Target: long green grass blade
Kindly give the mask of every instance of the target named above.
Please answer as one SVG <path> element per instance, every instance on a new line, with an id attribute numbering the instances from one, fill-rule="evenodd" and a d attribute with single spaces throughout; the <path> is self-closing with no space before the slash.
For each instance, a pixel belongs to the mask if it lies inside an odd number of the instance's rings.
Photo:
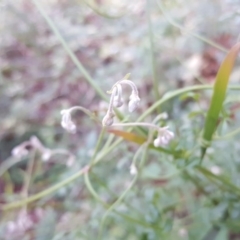
<path id="1" fill-rule="evenodd" d="M 240 43 L 237 43 L 237 44 L 233 46 L 225 58 L 220 67 L 217 74 L 216 79 L 214 86 L 213 95 L 211 101 L 209 110 L 208 110 L 205 124 L 203 134 L 203 142 L 201 152 L 201 158 L 202 160 L 204 156 L 208 146 L 210 145 L 212 138 L 213 134 L 215 131 L 217 127 L 217 123 L 219 116 L 225 97 L 228 84 L 230 75 L 236 59 L 238 53 L 240 49 Z"/>

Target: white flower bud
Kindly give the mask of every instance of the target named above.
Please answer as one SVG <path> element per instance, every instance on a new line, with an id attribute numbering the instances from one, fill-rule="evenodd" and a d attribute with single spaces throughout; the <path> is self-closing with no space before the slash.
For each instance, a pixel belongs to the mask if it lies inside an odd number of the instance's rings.
<path id="1" fill-rule="evenodd" d="M 122 92 L 122 88 L 121 85 L 118 84 L 116 87 L 117 87 L 117 92 L 113 99 L 113 106 L 118 108 L 122 106 L 123 104 Z"/>
<path id="2" fill-rule="evenodd" d="M 113 123 L 114 114 L 110 112 L 108 112 L 105 116 L 102 121 L 102 125 L 105 126 L 111 126 Z"/>
<path id="3" fill-rule="evenodd" d="M 136 108 L 137 109 L 140 103 L 140 99 L 138 95 L 135 94 L 135 92 L 132 92 L 131 96 L 130 94 L 130 100 L 128 106 L 128 107 L 129 112 L 133 112 Z"/>
<path id="4" fill-rule="evenodd" d="M 72 133 L 76 133 L 76 126 L 73 122 L 71 116 L 71 111 L 67 110 L 63 110 L 61 111 L 62 117 L 61 126 L 69 132 Z"/>
<path id="5" fill-rule="evenodd" d="M 165 128 L 161 128 L 159 131 L 158 136 L 154 141 L 154 143 L 153 143 L 155 147 L 165 146 L 165 145 L 169 144 L 169 143 L 174 137 L 174 133 L 168 130 L 166 126 Z"/>

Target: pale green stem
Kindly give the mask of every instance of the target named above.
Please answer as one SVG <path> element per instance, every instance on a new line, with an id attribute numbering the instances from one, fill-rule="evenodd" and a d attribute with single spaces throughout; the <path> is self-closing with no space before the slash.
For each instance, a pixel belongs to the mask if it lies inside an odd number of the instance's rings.
<path id="1" fill-rule="evenodd" d="M 22 189 L 21 194 L 24 200 L 25 199 L 28 197 L 28 193 L 31 181 L 33 171 L 34 163 L 35 159 L 36 151 L 34 148 L 32 152 L 31 152 L 27 167 L 27 170 L 24 176 L 24 184 Z M 26 210 L 27 208 L 27 204 L 23 207 L 25 207 Z"/>
<path id="2" fill-rule="evenodd" d="M 7 210 L 15 208 L 20 207 L 28 203 L 35 201 L 53 193 L 62 187 L 70 183 L 80 177 L 84 172 L 88 171 L 89 167 L 90 166 L 84 166 L 86 167 L 82 169 L 78 172 L 66 179 L 42 191 L 25 199 L 4 205 L 1 205 L 0 208 L 2 210 Z M 164 97 L 151 106 L 148 110 L 141 115 L 137 121 L 141 121 L 142 120 L 154 111 L 154 110 L 157 106 L 162 104 L 171 99 L 186 92 L 198 90 L 211 89 L 214 87 L 210 85 L 199 85 L 197 86 L 193 86 L 171 92 L 164 95 Z M 119 145 L 123 140 L 124 139 L 117 139 L 110 147 L 102 152 L 100 152 L 98 156 L 96 158 L 93 164 L 95 165 L 96 164 L 104 157 Z M 228 90 L 229 89 L 234 90 L 240 90 L 240 86 L 229 86 Z"/>
<path id="3" fill-rule="evenodd" d="M 99 238 L 100 240 L 101 238 L 104 225 L 105 222 L 107 217 L 114 208 L 121 203 L 127 194 L 133 186 L 137 180 L 138 174 L 136 174 L 129 185 L 116 201 L 109 207 L 103 217 L 100 225 Z M 133 160 L 133 164 L 135 165 L 139 155 L 142 150 L 142 145 L 135 154 Z"/>
<path id="4" fill-rule="evenodd" d="M 89 191 L 95 199 L 101 203 L 105 208 L 109 208 L 111 206 L 109 205 L 103 201 L 94 189 L 90 181 L 89 176 L 88 174 L 84 174 L 86 187 L 87 187 Z M 142 226 L 155 229 L 155 227 L 150 225 L 146 223 L 133 218 L 129 217 L 129 215 L 118 212 L 114 209 L 112 211 L 123 218 L 128 220 L 128 221 L 136 223 Z"/>
<path id="5" fill-rule="evenodd" d="M 157 66 L 156 62 L 155 53 L 154 39 L 152 25 L 151 19 L 151 15 L 150 11 L 151 7 L 150 1 L 152 0 L 146 0 L 147 2 L 147 12 L 148 26 L 148 30 L 150 46 L 151 64 L 152 71 L 153 85 L 153 89 L 155 97 L 156 100 L 160 99 L 159 86 L 159 84 L 157 76 Z"/>
<path id="6" fill-rule="evenodd" d="M 102 152 L 100 152 L 94 161 L 94 165 L 96 164 L 104 157 L 119 145 L 123 140 L 121 139 L 117 139 L 110 147 Z"/>
<path id="7" fill-rule="evenodd" d="M 118 15 L 109 15 L 108 13 L 104 12 L 97 6 L 93 3 L 89 3 L 91 2 L 87 0 L 83 0 L 83 2 L 97 14 L 103 17 L 111 19 L 115 19 L 120 18 L 127 14 L 126 12 L 125 14 L 125 12 Z M 79 0 L 76 2 L 81 1 Z"/>
<path id="8" fill-rule="evenodd" d="M 99 202 L 106 207 L 108 206 L 108 204 L 104 202 L 101 198 L 96 192 L 92 186 L 91 182 L 90 181 L 88 172 L 87 171 L 84 175 L 84 181 L 87 188 L 94 198 Z"/>
<path id="9" fill-rule="evenodd" d="M 155 124 L 144 122 L 133 122 L 131 123 L 116 123 L 110 126 L 111 127 L 127 127 L 140 126 L 150 128 L 155 130 L 158 131 L 162 129 L 166 129 L 166 127 L 161 128 L 161 127 L 155 125 Z"/>
<path id="10" fill-rule="evenodd" d="M 143 113 L 137 120 L 137 122 L 142 120 L 149 115 L 159 106 L 171 99 L 177 96 L 187 92 L 200 90 L 211 89 L 214 87 L 211 85 L 196 85 L 194 86 L 187 87 L 183 89 L 179 89 L 171 92 L 167 92 L 163 97 L 156 102 Z M 240 90 L 240 86 L 229 86 L 228 89 L 231 90 Z"/>
<path id="11" fill-rule="evenodd" d="M 200 171 L 203 175 L 208 176 L 209 180 L 211 177 L 213 180 L 217 180 L 221 182 L 224 185 L 222 186 L 227 186 L 233 193 L 237 193 L 239 197 L 240 195 L 240 188 L 235 185 L 229 181 L 225 178 L 221 176 L 217 176 L 205 168 L 200 166 L 197 166 L 196 169 Z"/>
<path id="12" fill-rule="evenodd" d="M 42 198 L 50 194 L 51 194 L 59 189 L 75 180 L 85 173 L 85 172 L 89 170 L 89 166 L 87 165 L 79 171 L 68 178 L 46 189 L 40 192 L 25 199 L 17 201 L 4 205 L 0 205 L 0 210 L 6 211 L 11 209 L 20 207 L 37 200 Z"/>
<path id="13" fill-rule="evenodd" d="M 168 22 L 172 25 L 176 27 L 182 31 L 183 32 L 185 32 L 190 35 L 210 45 L 222 51 L 223 52 L 227 53 L 228 51 L 229 50 L 216 43 L 196 33 L 191 32 L 187 31 L 186 30 L 186 29 L 172 19 L 167 15 L 165 10 L 161 4 L 160 4 L 159 0 L 156 0 L 158 6 L 163 15 Z"/>
<path id="14" fill-rule="evenodd" d="M 61 43 L 73 62 L 84 76 L 88 82 L 94 89 L 99 95 L 102 99 L 107 100 L 107 98 L 105 94 L 104 93 L 95 82 L 91 77 L 87 71 L 77 58 L 64 39 L 52 20 L 47 14 L 42 6 L 41 7 L 40 1 L 36 0 L 32 0 L 35 5 L 38 9 L 41 14 L 48 24 L 51 29 L 58 38 Z"/>
<path id="15" fill-rule="evenodd" d="M 114 141 L 115 135 L 113 134 L 109 134 L 109 136 L 105 144 L 102 149 L 103 151 L 109 148 L 111 143 L 112 143 L 113 139 Z"/>
<path id="16" fill-rule="evenodd" d="M 238 128 L 230 132 L 225 135 L 219 136 L 214 136 L 213 139 L 218 140 L 222 140 L 230 138 L 240 133 L 240 128 Z"/>
<path id="17" fill-rule="evenodd" d="M 74 106 L 68 109 L 67 110 L 71 112 L 73 112 L 77 110 L 81 111 L 83 112 L 91 118 L 95 120 L 96 122 L 100 123 L 99 119 L 96 117 L 94 113 L 87 109 L 81 106 Z"/>
<path id="18" fill-rule="evenodd" d="M 0 166 L 0 177 L 13 166 L 23 160 L 23 158 L 19 159 L 20 158 L 11 158 L 13 157 L 9 158 L 2 162 Z"/>
<path id="19" fill-rule="evenodd" d="M 90 165 L 92 165 L 98 153 L 101 143 L 102 142 L 105 131 L 105 127 L 104 126 L 101 130 L 97 143 L 95 148 L 94 153 L 90 161 Z"/>

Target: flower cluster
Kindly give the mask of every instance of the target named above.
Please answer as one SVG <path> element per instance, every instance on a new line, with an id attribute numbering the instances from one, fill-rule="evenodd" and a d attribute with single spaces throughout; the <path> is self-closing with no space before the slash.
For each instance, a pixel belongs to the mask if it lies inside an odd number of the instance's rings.
<path id="1" fill-rule="evenodd" d="M 75 161 L 75 156 L 71 154 L 71 153 L 64 149 L 55 149 L 53 150 L 48 148 L 44 146 L 41 142 L 36 136 L 32 136 L 28 141 L 25 141 L 13 148 L 12 152 L 11 153 L 14 158 L 19 159 L 20 159 L 29 155 L 31 151 L 36 151 L 41 154 L 41 156 L 42 160 L 46 162 L 50 160 L 52 157 L 52 156 L 57 154 L 66 155 L 68 156 L 67 161 L 64 158 L 64 163 L 69 167 L 73 165 Z"/>
<path id="2" fill-rule="evenodd" d="M 123 79 L 114 84 L 112 88 L 109 92 L 111 95 L 109 106 L 106 114 L 102 121 L 102 125 L 105 126 L 110 126 L 113 124 L 114 112 L 113 108 L 115 107 L 118 108 L 122 106 L 123 104 L 122 89 L 122 85 L 126 85 L 130 86 L 132 90 L 131 94 L 129 98 L 128 108 L 129 112 L 132 112 L 139 107 L 140 100 L 137 87 L 136 86 L 132 81 L 125 79 Z"/>
<path id="3" fill-rule="evenodd" d="M 168 130 L 168 126 L 166 127 L 158 128 L 158 135 L 156 139 L 155 139 L 153 143 L 155 147 L 158 147 L 167 145 L 174 137 L 174 133 Z"/>
<path id="4" fill-rule="evenodd" d="M 27 156 L 32 150 L 34 150 L 39 152 L 42 154 L 43 160 L 47 160 L 50 158 L 51 150 L 45 147 L 36 136 L 32 136 L 28 141 L 25 141 L 18 145 L 19 146 L 14 147 L 11 153 L 13 157 L 20 158 Z"/>
<path id="5" fill-rule="evenodd" d="M 102 125 L 107 127 L 116 126 L 140 126 L 147 127 L 150 129 L 152 129 L 158 133 L 157 137 L 153 142 L 154 146 L 157 147 L 164 146 L 168 144 L 174 137 L 174 133 L 169 130 L 168 131 L 168 126 L 164 127 L 160 127 L 154 124 L 150 123 L 139 122 L 131 123 L 114 123 L 113 117 L 115 116 L 113 107 L 120 107 L 123 105 L 122 94 L 122 85 L 126 84 L 130 86 L 132 90 L 132 92 L 129 98 L 128 108 L 129 112 L 133 112 L 135 109 L 139 107 L 140 101 L 138 91 L 136 86 L 133 82 L 129 80 L 123 79 L 114 84 L 112 88 L 109 92 L 111 95 L 109 106 L 107 112 L 102 121 Z M 164 119 L 168 118 L 166 113 L 163 113 L 158 116 L 158 119 Z"/>
<path id="6" fill-rule="evenodd" d="M 129 96 L 128 109 L 129 112 L 133 112 L 139 107 L 140 101 L 138 90 L 135 84 L 130 80 L 126 79 L 122 79 L 114 84 L 111 89 L 108 93 L 111 94 L 110 100 L 107 111 L 106 115 L 102 118 L 102 127 L 123 126 L 121 127 L 128 126 L 140 126 L 147 127 L 157 132 L 157 138 L 153 141 L 154 147 L 158 147 L 167 145 L 174 137 L 174 133 L 168 130 L 168 126 L 164 127 L 160 127 L 155 124 L 151 123 L 138 122 L 130 123 L 114 123 L 114 108 L 118 108 L 123 106 L 123 90 L 121 86 L 126 85 L 130 86 L 131 90 L 131 95 Z M 71 133 L 76 133 L 77 128 L 71 117 L 72 111 L 77 110 L 77 109 L 83 111 L 90 116 L 93 114 L 90 111 L 80 106 L 76 106 L 69 109 L 61 110 L 62 118 L 61 125 L 66 130 Z M 158 120 L 167 118 L 167 114 L 162 112 L 157 118 Z M 134 168 L 132 168 L 132 172 L 134 172 Z"/>

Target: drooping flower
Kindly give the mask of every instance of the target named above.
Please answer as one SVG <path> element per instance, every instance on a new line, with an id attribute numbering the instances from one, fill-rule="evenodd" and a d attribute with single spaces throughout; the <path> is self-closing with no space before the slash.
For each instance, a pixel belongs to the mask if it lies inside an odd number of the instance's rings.
<path id="1" fill-rule="evenodd" d="M 140 103 L 140 99 L 138 95 L 133 91 L 132 92 L 129 99 L 130 99 L 129 101 L 128 108 L 129 112 L 133 112 L 134 111 L 138 108 Z"/>
<path id="2" fill-rule="evenodd" d="M 169 144 L 169 143 L 174 137 L 174 133 L 168 130 L 168 126 L 166 127 L 160 128 L 158 131 L 158 135 L 156 139 L 154 141 L 154 146 L 157 147 L 164 146 L 168 144 Z"/>
<path id="3" fill-rule="evenodd" d="M 140 100 L 137 88 L 136 85 L 130 80 L 124 79 L 115 83 L 112 88 L 108 93 L 112 94 L 111 95 L 111 96 L 107 113 L 104 117 L 102 121 L 102 125 L 105 126 L 111 126 L 113 123 L 114 112 L 113 107 L 117 107 L 118 108 L 122 106 L 123 105 L 122 92 L 122 85 L 127 85 L 131 87 L 132 91 L 132 92 L 129 99 L 128 108 L 129 112 L 133 112 L 139 106 L 140 102 Z"/>
<path id="4" fill-rule="evenodd" d="M 117 108 L 121 107 L 123 104 L 122 92 L 122 88 L 121 85 L 118 84 L 116 87 L 117 87 L 117 92 L 115 96 L 114 97 L 113 102 L 113 106 Z"/>
<path id="5" fill-rule="evenodd" d="M 69 109 L 65 109 L 60 112 L 62 116 L 61 126 L 69 132 L 72 133 L 76 133 L 76 126 L 74 122 L 72 121 L 71 112 Z"/>
<path id="6" fill-rule="evenodd" d="M 108 111 L 106 115 L 104 117 L 102 121 L 102 125 L 105 126 L 111 126 L 113 124 L 114 120 L 113 121 L 114 115 L 114 113 L 109 111 Z"/>

